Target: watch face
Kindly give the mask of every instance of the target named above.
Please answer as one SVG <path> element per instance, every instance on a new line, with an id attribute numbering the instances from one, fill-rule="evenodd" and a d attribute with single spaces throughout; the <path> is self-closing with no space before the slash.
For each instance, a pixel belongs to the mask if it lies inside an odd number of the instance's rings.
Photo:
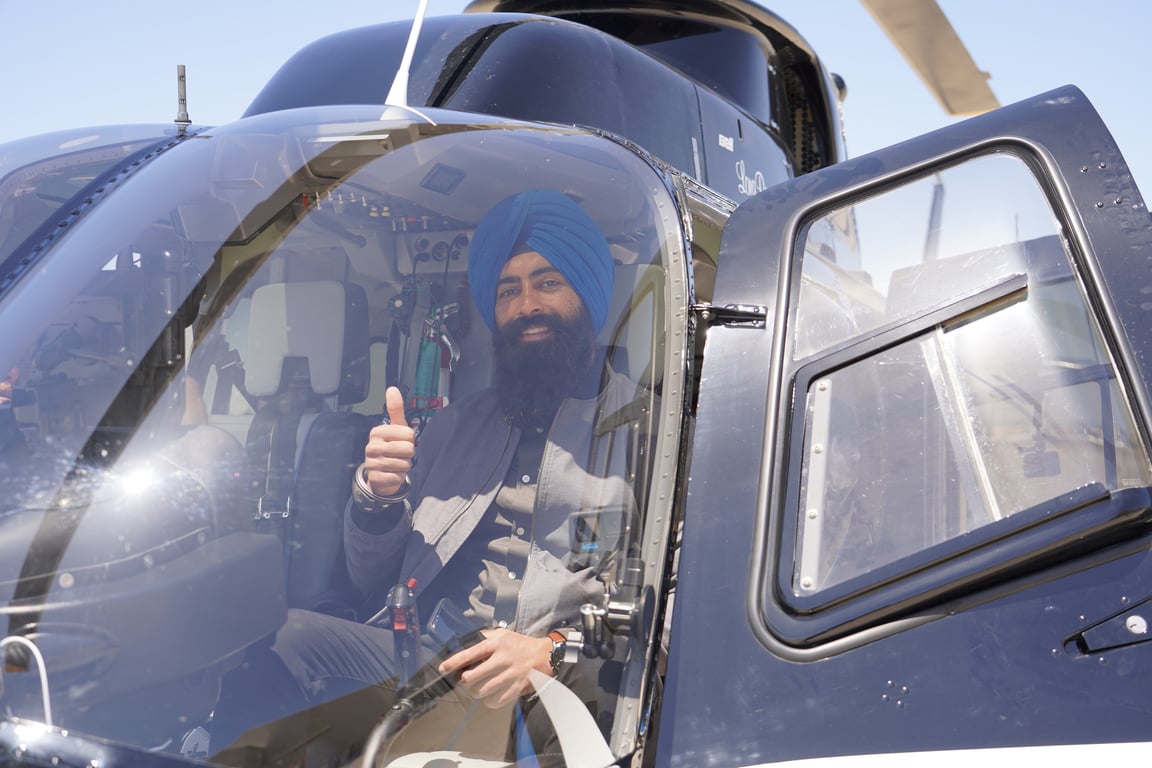
<path id="1" fill-rule="evenodd" d="M 565 643 L 560 641 L 553 640 L 553 644 L 550 656 L 550 665 L 554 673 L 558 671 L 563 661 L 565 653 Z"/>

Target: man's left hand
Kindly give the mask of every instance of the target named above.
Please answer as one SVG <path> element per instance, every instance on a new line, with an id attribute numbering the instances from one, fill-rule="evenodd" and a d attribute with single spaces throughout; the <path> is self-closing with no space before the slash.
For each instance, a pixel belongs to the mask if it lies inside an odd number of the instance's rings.
<path id="1" fill-rule="evenodd" d="M 534 692 L 528 674 L 532 668 L 551 677 L 552 673 L 549 661 L 553 642 L 549 637 L 530 637 L 505 629 L 484 630 L 484 640 L 456 653 L 440 664 L 439 671 L 443 674 L 458 673 L 459 684 L 472 696 L 482 700 L 488 707 L 495 708 L 511 703 L 518 697 Z"/>

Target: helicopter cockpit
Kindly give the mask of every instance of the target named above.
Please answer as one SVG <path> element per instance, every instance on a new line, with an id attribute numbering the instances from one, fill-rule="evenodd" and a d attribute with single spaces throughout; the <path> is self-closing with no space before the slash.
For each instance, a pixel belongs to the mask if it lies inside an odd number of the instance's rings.
<path id="1" fill-rule="evenodd" d="M 668 532 L 667 514 L 648 515 L 670 495 L 688 355 L 684 305 L 688 282 L 683 227 L 666 178 L 638 155 L 587 131 L 502 122 L 460 124 L 448 112 L 323 106 L 257 116 L 223 129 L 193 133 L 131 172 L 134 183 L 109 191 L 94 209 L 12 257 L 52 249 L 51 260 L 28 259 L 27 273 L 7 291 L 25 324 L 0 338 L 0 367 L 12 371 L 13 390 L 0 431 L 0 574 L 7 659 L 0 705 L 11 715 L 134 746 L 242 766 L 320 752 L 345 758 L 371 748 L 385 765 L 405 754 L 451 751 L 500 763 L 532 749 L 562 764 L 573 745 L 608 762 L 632 750 L 658 639 L 656 621 Z M 519 701 L 521 714 L 535 706 L 553 733 L 526 738 L 514 719 L 479 736 L 466 724 L 483 709 L 449 683 L 420 689 L 421 717 L 382 736 L 379 711 L 351 717 L 334 702 L 283 715 L 281 723 L 243 722 L 247 740 L 221 744 L 220 708 L 234 674 L 275 637 L 295 610 L 360 624 L 379 618 L 393 583 L 365 592 L 350 581 L 343 542 L 347 501 L 369 432 L 385 413 L 384 388 L 398 386 L 417 438 L 444 413 L 493 386 L 493 336 L 468 293 L 468 263 L 476 225 L 499 200 L 535 188 L 559 192 L 587 212 L 609 243 L 614 284 L 596 344 L 603 378 L 628 382 L 628 401 L 600 409 L 570 444 L 590 478 L 613 477 L 613 497 L 561 519 L 548 535 L 531 536 L 533 567 L 587 572 L 599 597 L 552 622 L 572 633 L 573 671 Z M 409 585 L 418 611 L 407 628 L 394 613 L 376 624 L 382 633 L 425 629 L 450 583 Z M 300 739 L 299 722 L 342 721 Z M 572 701 L 587 715 L 572 720 Z"/>

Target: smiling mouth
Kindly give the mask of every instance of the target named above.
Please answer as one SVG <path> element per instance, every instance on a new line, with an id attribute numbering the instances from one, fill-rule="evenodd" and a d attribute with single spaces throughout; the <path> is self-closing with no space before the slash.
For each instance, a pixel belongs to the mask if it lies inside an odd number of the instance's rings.
<path id="1" fill-rule="evenodd" d="M 552 330 L 550 326 L 541 324 L 543 325 L 532 325 L 523 329 L 520 334 L 520 339 L 525 342 L 534 342 L 544 340 L 552 335 Z"/>

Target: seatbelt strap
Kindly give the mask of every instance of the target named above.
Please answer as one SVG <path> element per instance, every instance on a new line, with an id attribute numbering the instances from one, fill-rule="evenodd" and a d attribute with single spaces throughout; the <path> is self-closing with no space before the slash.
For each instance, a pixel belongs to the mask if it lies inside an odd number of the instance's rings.
<path id="1" fill-rule="evenodd" d="M 290 517 L 296 470 L 297 433 L 301 415 L 297 412 L 276 419 L 273 423 L 269 440 L 269 448 L 265 479 L 264 491 L 257 501 L 256 519 L 266 521 L 277 519 L 285 519 Z"/>
<path id="2" fill-rule="evenodd" d="M 217 381 L 210 413 L 217 415 L 222 415 L 230 413 L 231 399 L 233 388 L 237 391 L 251 404 L 243 385 L 244 370 L 239 354 L 230 348 L 226 359 L 216 364 Z"/>

